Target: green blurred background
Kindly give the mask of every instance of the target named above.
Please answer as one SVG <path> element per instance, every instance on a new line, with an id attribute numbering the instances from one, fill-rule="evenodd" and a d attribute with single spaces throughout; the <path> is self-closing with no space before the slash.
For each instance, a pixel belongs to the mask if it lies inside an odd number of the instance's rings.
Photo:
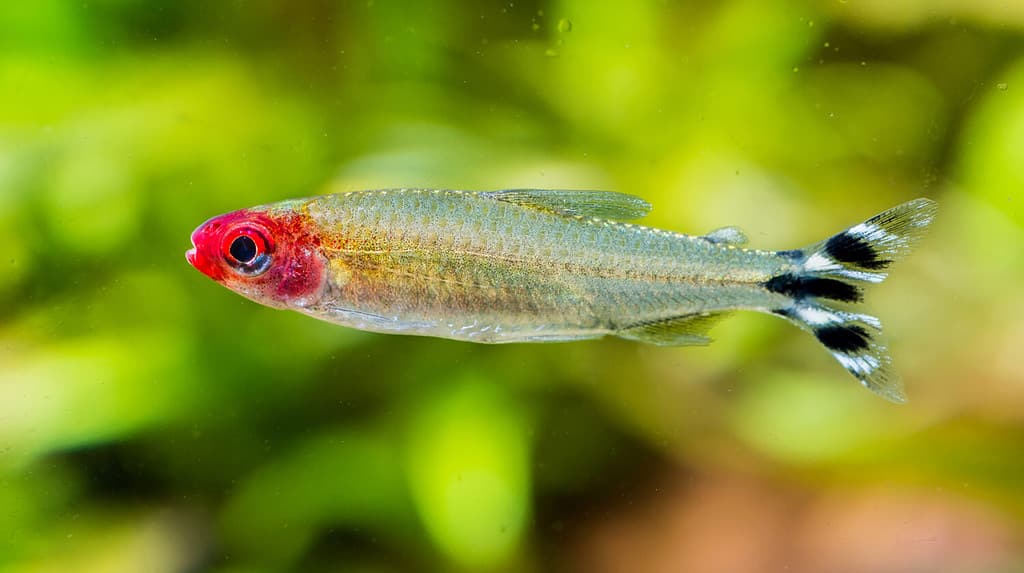
<path id="1" fill-rule="evenodd" d="M 649 572 L 1006 572 L 1024 569 L 1024 131 L 1024 4 L 1015 0 L 526 1 L 38 0 L 0 6 L 0 572 L 536 571 Z M 250 303 L 191 269 L 183 258 L 191 230 L 212 214 L 330 190 L 395 186 L 492 189 L 512 187 L 603 188 L 641 195 L 655 205 L 650 224 L 695 233 L 734 223 L 748 230 L 757 248 L 796 248 L 916 195 L 936 198 L 942 209 L 931 235 L 869 298 L 870 310 L 883 318 L 911 402 L 894 406 L 866 392 L 807 335 L 769 316 L 739 316 L 717 327 L 708 348 L 655 348 L 617 340 L 548 345 L 487 346 L 358 332 Z"/>

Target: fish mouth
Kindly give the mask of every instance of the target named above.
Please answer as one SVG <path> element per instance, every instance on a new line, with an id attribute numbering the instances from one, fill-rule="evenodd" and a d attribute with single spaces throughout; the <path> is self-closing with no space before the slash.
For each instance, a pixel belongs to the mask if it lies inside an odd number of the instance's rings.
<path id="1" fill-rule="evenodd" d="M 198 270 L 199 269 L 198 262 L 199 258 L 198 249 L 196 242 L 196 237 L 197 235 L 205 224 L 205 223 L 194 230 L 190 236 L 190 241 L 192 248 L 186 251 L 185 256 L 186 259 L 189 264 Z"/>
<path id="2" fill-rule="evenodd" d="M 208 250 L 205 246 L 209 241 L 208 232 L 208 223 L 204 223 L 193 232 L 190 237 L 192 248 L 186 251 L 185 256 L 188 263 L 197 270 L 211 278 L 218 279 L 220 275 L 216 266 L 209 257 Z"/>

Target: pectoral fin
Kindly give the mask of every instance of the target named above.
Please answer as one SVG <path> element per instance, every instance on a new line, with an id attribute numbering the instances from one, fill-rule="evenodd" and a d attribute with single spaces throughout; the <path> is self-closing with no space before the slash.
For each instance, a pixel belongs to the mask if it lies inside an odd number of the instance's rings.
<path id="1" fill-rule="evenodd" d="M 484 196 L 525 207 L 532 208 L 570 217 L 581 216 L 617 220 L 630 220 L 640 218 L 648 214 L 652 206 L 640 197 L 616 192 L 584 190 L 550 190 L 528 189 L 513 189 L 508 190 L 480 193 Z"/>
<path id="2" fill-rule="evenodd" d="M 661 346 L 708 345 L 713 340 L 706 335 L 708 330 L 729 313 L 725 312 L 716 312 L 685 315 L 657 321 L 638 324 L 623 329 L 616 332 L 616 336 L 623 338 Z"/>

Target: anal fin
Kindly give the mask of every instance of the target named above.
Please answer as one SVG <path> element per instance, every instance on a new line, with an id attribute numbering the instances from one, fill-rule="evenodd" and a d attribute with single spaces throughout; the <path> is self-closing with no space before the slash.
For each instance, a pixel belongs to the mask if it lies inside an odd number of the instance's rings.
<path id="1" fill-rule="evenodd" d="M 706 334 L 718 321 L 727 316 L 728 312 L 711 312 L 685 315 L 633 325 L 616 331 L 616 337 L 662 346 L 706 345 L 713 341 Z"/>

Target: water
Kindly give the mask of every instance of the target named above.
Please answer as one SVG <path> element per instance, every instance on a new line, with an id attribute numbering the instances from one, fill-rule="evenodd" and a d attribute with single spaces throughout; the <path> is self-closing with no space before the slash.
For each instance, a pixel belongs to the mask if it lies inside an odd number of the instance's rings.
<path id="1" fill-rule="evenodd" d="M 1024 170 L 1017 131 L 1024 115 L 1024 63 L 1013 46 L 1024 37 L 1024 19 L 1010 11 L 978 5 L 967 16 L 954 6 L 802 6 L 772 1 L 697 8 L 681 3 L 314 3 L 303 7 L 273 0 L 254 4 L 11 2 L 0 14 L 0 242 L 6 250 L 0 285 L 0 563 L 2 571 L 626 571 L 1017 570 L 1023 568 L 1021 481 L 1021 311 Z M 471 189 L 527 187 L 610 189 L 641 195 L 656 207 L 646 223 L 690 233 L 740 225 L 759 249 L 801 245 L 903 200 L 925 194 L 941 203 L 934 231 L 886 283 L 867 292 L 867 307 L 882 318 L 910 403 L 894 407 L 860 389 L 809 336 L 774 317 L 740 314 L 716 327 L 709 347 L 657 348 L 613 340 L 551 345 L 486 346 L 352 331 L 248 302 L 195 272 L 183 259 L 193 227 L 220 212 L 329 190 L 411 186 Z"/>

